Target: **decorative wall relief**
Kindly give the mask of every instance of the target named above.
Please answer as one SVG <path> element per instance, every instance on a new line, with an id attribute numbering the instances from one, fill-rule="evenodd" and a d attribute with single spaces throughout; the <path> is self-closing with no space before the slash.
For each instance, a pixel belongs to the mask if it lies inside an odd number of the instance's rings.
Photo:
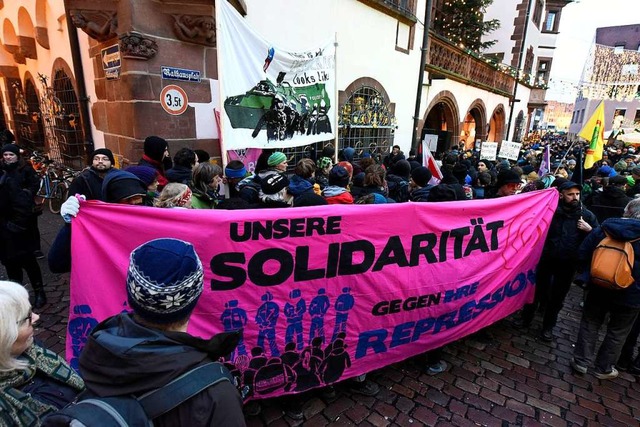
<path id="1" fill-rule="evenodd" d="M 15 82 L 11 85 L 14 90 L 15 102 L 14 113 L 21 115 L 26 115 L 30 112 L 20 83 L 19 82 Z"/>
<path id="2" fill-rule="evenodd" d="M 71 10 L 70 13 L 73 25 L 78 28 L 79 28 L 92 38 L 100 42 L 103 42 L 117 36 L 117 28 L 118 24 L 116 12 L 91 11 L 85 10 Z"/>
<path id="3" fill-rule="evenodd" d="M 124 58 L 133 59 L 148 60 L 154 57 L 158 51 L 158 47 L 155 41 L 136 32 L 130 32 L 120 36 L 120 48 L 121 54 Z"/>
<path id="4" fill-rule="evenodd" d="M 176 35 L 179 40 L 214 47 L 216 46 L 216 39 L 215 20 L 213 16 L 176 15 L 172 15 L 174 18 L 174 30 Z"/>

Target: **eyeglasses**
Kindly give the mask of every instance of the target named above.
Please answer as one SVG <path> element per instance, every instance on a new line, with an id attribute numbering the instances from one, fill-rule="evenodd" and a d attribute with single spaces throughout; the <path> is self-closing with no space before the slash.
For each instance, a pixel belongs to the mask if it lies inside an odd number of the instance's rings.
<path id="1" fill-rule="evenodd" d="M 21 326 L 28 322 L 28 325 L 31 326 L 33 322 L 33 314 L 32 310 L 30 310 L 25 318 L 17 322 L 18 325 Z"/>

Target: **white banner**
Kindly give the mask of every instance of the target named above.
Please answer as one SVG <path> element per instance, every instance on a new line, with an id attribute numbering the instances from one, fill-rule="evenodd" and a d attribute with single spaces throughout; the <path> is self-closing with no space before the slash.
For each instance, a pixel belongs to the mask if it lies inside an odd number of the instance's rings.
<path id="1" fill-rule="evenodd" d="M 480 158 L 490 160 L 495 162 L 497 153 L 498 146 L 497 142 L 493 142 L 483 141 L 481 147 Z"/>
<path id="2" fill-rule="evenodd" d="M 510 160 L 516 161 L 518 160 L 522 144 L 504 140 L 503 139 L 498 157 Z"/>
<path id="3" fill-rule="evenodd" d="M 431 152 L 437 152 L 438 136 L 437 134 L 425 134 L 423 140 L 423 146 L 426 145 Z"/>
<path id="4" fill-rule="evenodd" d="M 220 73 L 222 105 L 223 145 L 225 150 L 249 148 L 285 148 L 334 139 L 336 127 L 334 110 L 337 106 L 335 96 L 335 50 L 333 40 L 315 46 L 307 51 L 289 52 L 276 47 L 253 30 L 234 8 L 227 1 L 215 2 L 220 14 L 218 20 L 220 26 L 217 39 L 218 65 Z"/>

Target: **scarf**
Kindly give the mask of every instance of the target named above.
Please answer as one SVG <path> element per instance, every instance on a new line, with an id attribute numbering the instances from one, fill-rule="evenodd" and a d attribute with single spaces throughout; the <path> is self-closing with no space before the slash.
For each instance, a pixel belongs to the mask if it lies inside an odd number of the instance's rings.
<path id="1" fill-rule="evenodd" d="M 35 426 L 40 424 L 40 417 L 59 409 L 39 401 L 28 394 L 23 393 L 20 388 L 30 382 L 35 376 L 37 371 L 52 379 L 56 380 L 80 391 L 84 388 L 84 381 L 69 366 L 62 358 L 55 353 L 34 344 L 18 358 L 28 363 L 27 368 L 5 372 L 0 372 L 0 409 L 6 412 L 16 426 Z"/>

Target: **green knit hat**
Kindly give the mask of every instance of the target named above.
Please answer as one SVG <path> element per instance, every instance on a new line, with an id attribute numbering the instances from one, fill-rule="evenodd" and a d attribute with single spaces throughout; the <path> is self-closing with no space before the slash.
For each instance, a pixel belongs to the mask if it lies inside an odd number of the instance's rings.
<path id="1" fill-rule="evenodd" d="M 317 167 L 320 169 L 324 169 L 332 165 L 332 160 L 328 157 L 321 157 L 318 161 L 317 163 Z"/>
<path id="2" fill-rule="evenodd" d="M 287 160 L 286 156 L 284 153 L 276 151 L 272 154 L 269 157 L 267 162 L 269 166 L 273 167 Z"/>

